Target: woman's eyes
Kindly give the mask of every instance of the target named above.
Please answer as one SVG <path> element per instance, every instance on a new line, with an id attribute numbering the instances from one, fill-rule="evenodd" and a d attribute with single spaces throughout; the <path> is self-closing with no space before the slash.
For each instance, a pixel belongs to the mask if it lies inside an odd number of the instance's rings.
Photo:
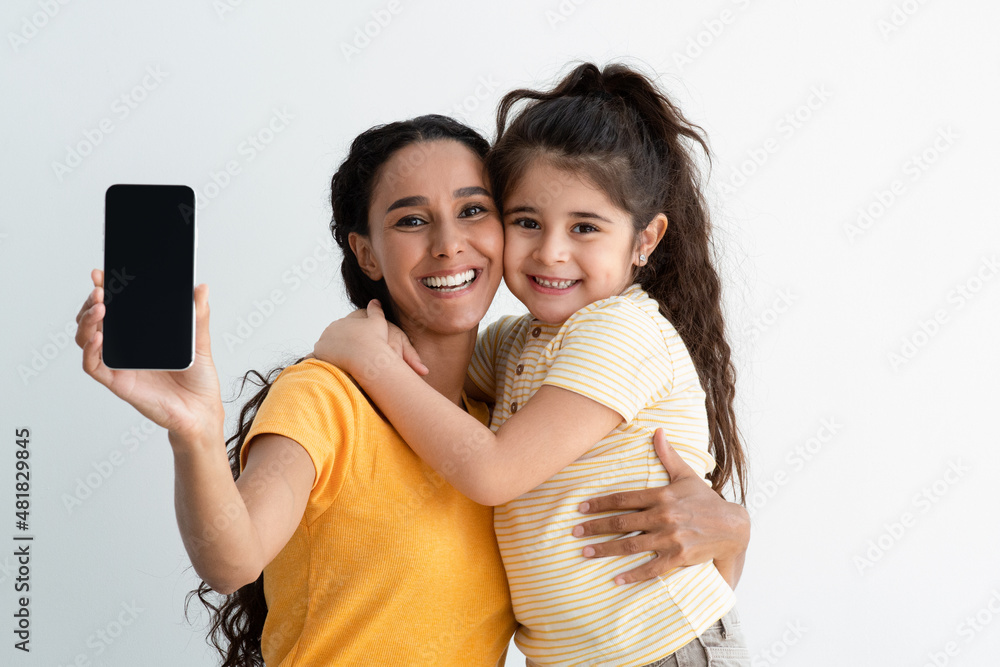
<path id="1" fill-rule="evenodd" d="M 467 207 L 460 213 L 459 217 L 471 217 L 489 211 L 486 207 L 476 204 L 474 204 Z"/>
<path id="2" fill-rule="evenodd" d="M 400 219 L 395 224 L 396 227 L 411 228 L 422 226 L 429 224 L 428 222 L 419 216 L 411 215 Z M 458 218 L 466 218 L 478 216 L 489 211 L 487 207 L 478 204 L 474 204 L 466 207 L 459 213 Z"/>
<path id="3" fill-rule="evenodd" d="M 395 225 L 397 227 L 405 227 L 403 228 L 416 227 L 421 226 L 427 224 L 423 219 L 416 216 L 408 216 L 399 220 Z"/>

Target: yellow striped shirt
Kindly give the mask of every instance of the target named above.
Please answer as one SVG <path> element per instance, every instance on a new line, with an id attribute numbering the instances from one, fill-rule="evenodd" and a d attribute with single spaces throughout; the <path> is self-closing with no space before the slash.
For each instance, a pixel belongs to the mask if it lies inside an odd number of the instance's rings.
<path id="1" fill-rule="evenodd" d="M 494 510 L 494 525 L 509 583 L 516 617 L 521 626 L 514 637 L 518 647 L 534 664 L 636 667 L 663 659 L 694 639 L 733 607 L 735 596 L 711 562 L 677 569 L 651 581 L 616 587 L 614 576 L 651 560 L 652 553 L 594 559 L 581 556 L 585 543 L 570 532 L 584 518 L 577 510 L 579 502 L 598 495 L 665 485 L 670 481 L 652 446 L 652 433 L 661 426 L 675 449 L 699 474 L 706 475 L 716 465 L 709 451 L 705 395 L 687 349 L 672 325 L 658 311 L 658 304 L 635 284 L 622 294 L 583 307 L 562 324 L 545 324 L 527 315 L 502 317 L 479 336 L 469 375 L 482 390 L 497 397 L 491 428 L 496 430 L 545 383 L 579 393 L 615 410 L 625 420 L 574 462 L 530 492 Z"/>

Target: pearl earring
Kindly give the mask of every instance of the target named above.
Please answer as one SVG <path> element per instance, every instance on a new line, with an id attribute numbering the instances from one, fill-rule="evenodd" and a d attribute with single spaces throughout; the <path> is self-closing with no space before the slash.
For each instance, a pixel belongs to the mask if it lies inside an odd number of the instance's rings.
<path id="1" fill-rule="evenodd" d="M 646 257 L 644 254 L 640 254 L 639 259 L 641 260 L 639 261 L 643 263 L 646 261 Z"/>

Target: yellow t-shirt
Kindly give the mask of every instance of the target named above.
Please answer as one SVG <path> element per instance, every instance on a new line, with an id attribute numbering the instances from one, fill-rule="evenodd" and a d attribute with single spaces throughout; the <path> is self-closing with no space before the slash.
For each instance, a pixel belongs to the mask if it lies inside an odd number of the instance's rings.
<path id="1" fill-rule="evenodd" d="M 704 391 L 686 347 L 671 323 L 658 313 L 658 303 L 635 284 L 620 295 L 588 304 L 561 324 L 543 323 L 529 316 L 501 318 L 480 335 L 468 374 L 484 392 L 497 397 L 491 428 L 496 430 L 546 383 L 576 392 L 618 412 L 625 420 L 578 459 L 534 489 L 495 510 L 494 525 L 509 582 L 518 628 L 514 640 L 520 650 L 536 665 L 595 665 L 634 667 L 654 663 L 692 641 L 733 606 L 735 596 L 712 562 L 672 570 L 658 579 L 621 586 L 613 584 L 614 576 L 649 561 L 651 553 L 595 559 L 581 556 L 586 542 L 572 536 L 572 528 L 584 519 L 576 509 L 582 501 L 605 494 L 665 485 L 669 479 L 652 446 L 652 434 L 660 426 L 684 460 L 703 476 L 716 466 L 710 453 Z M 609 536 L 590 542 L 623 537 Z"/>
<path id="2" fill-rule="evenodd" d="M 262 653 L 268 667 L 301 667 L 347 665 L 491 666 L 501 658 L 515 628 L 506 581 L 492 527 L 492 509 L 469 501 L 416 456 L 392 427 L 374 409 L 350 377 L 335 367 L 311 358 L 282 371 L 256 415 L 246 442 L 261 433 L 279 434 L 297 441 L 314 461 L 316 477 L 303 518 L 285 547 L 264 570 L 265 594 L 269 608 L 262 636 Z M 466 400 L 467 409 L 485 423 L 489 419 L 486 406 Z M 241 469 L 245 466 L 249 445 L 241 451 Z"/>

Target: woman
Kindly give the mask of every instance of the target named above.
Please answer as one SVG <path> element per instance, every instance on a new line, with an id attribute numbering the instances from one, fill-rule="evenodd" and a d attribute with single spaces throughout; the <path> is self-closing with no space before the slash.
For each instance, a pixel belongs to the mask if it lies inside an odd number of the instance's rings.
<path id="1" fill-rule="evenodd" d="M 111 371 L 100 362 L 102 291 L 95 288 L 80 311 L 77 341 L 84 349 L 84 370 L 168 431 L 175 461 L 175 503 L 181 535 L 196 571 L 213 590 L 233 596 L 217 610 L 215 631 L 224 636 L 226 664 L 295 664 L 420 664 L 491 665 L 500 660 L 515 626 L 492 528 L 492 512 L 462 497 L 414 455 L 345 373 L 313 359 L 295 365 L 263 388 L 244 411 L 232 454 L 241 455 L 236 482 L 223 443 L 223 410 L 209 343 L 207 285 L 196 287 L 196 361 L 184 372 Z M 486 421 L 485 407 L 464 398 L 461 390 L 480 323 L 498 287 L 502 271 L 502 230 L 483 169 L 486 142 L 473 131 L 444 117 L 427 116 L 370 130 L 359 136 L 332 181 L 333 236 L 344 253 L 342 272 L 351 302 L 362 308 L 374 297 L 384 304 L 387 317 L 405 332 L 428 371 L 424 379 L 444 396 Z M 668 487 L 591 501 L 594 513 L 609 508 L 646 510 L 590 523 L 581 536 L 614 532 L 647 531 L 637 537 L 595 545 L 598 557 L 628 550 L 657 551 L 661 556 L 628 576 L 648 578 L 675 566 L 713 560 L 735 586 L 749 534 L 746 511 L 722 500 L 673 458 L 666 462 L 675 482 Z M 472 278 L 457 290 L 431 289 L 433 278 L 460 272 Z"/>

